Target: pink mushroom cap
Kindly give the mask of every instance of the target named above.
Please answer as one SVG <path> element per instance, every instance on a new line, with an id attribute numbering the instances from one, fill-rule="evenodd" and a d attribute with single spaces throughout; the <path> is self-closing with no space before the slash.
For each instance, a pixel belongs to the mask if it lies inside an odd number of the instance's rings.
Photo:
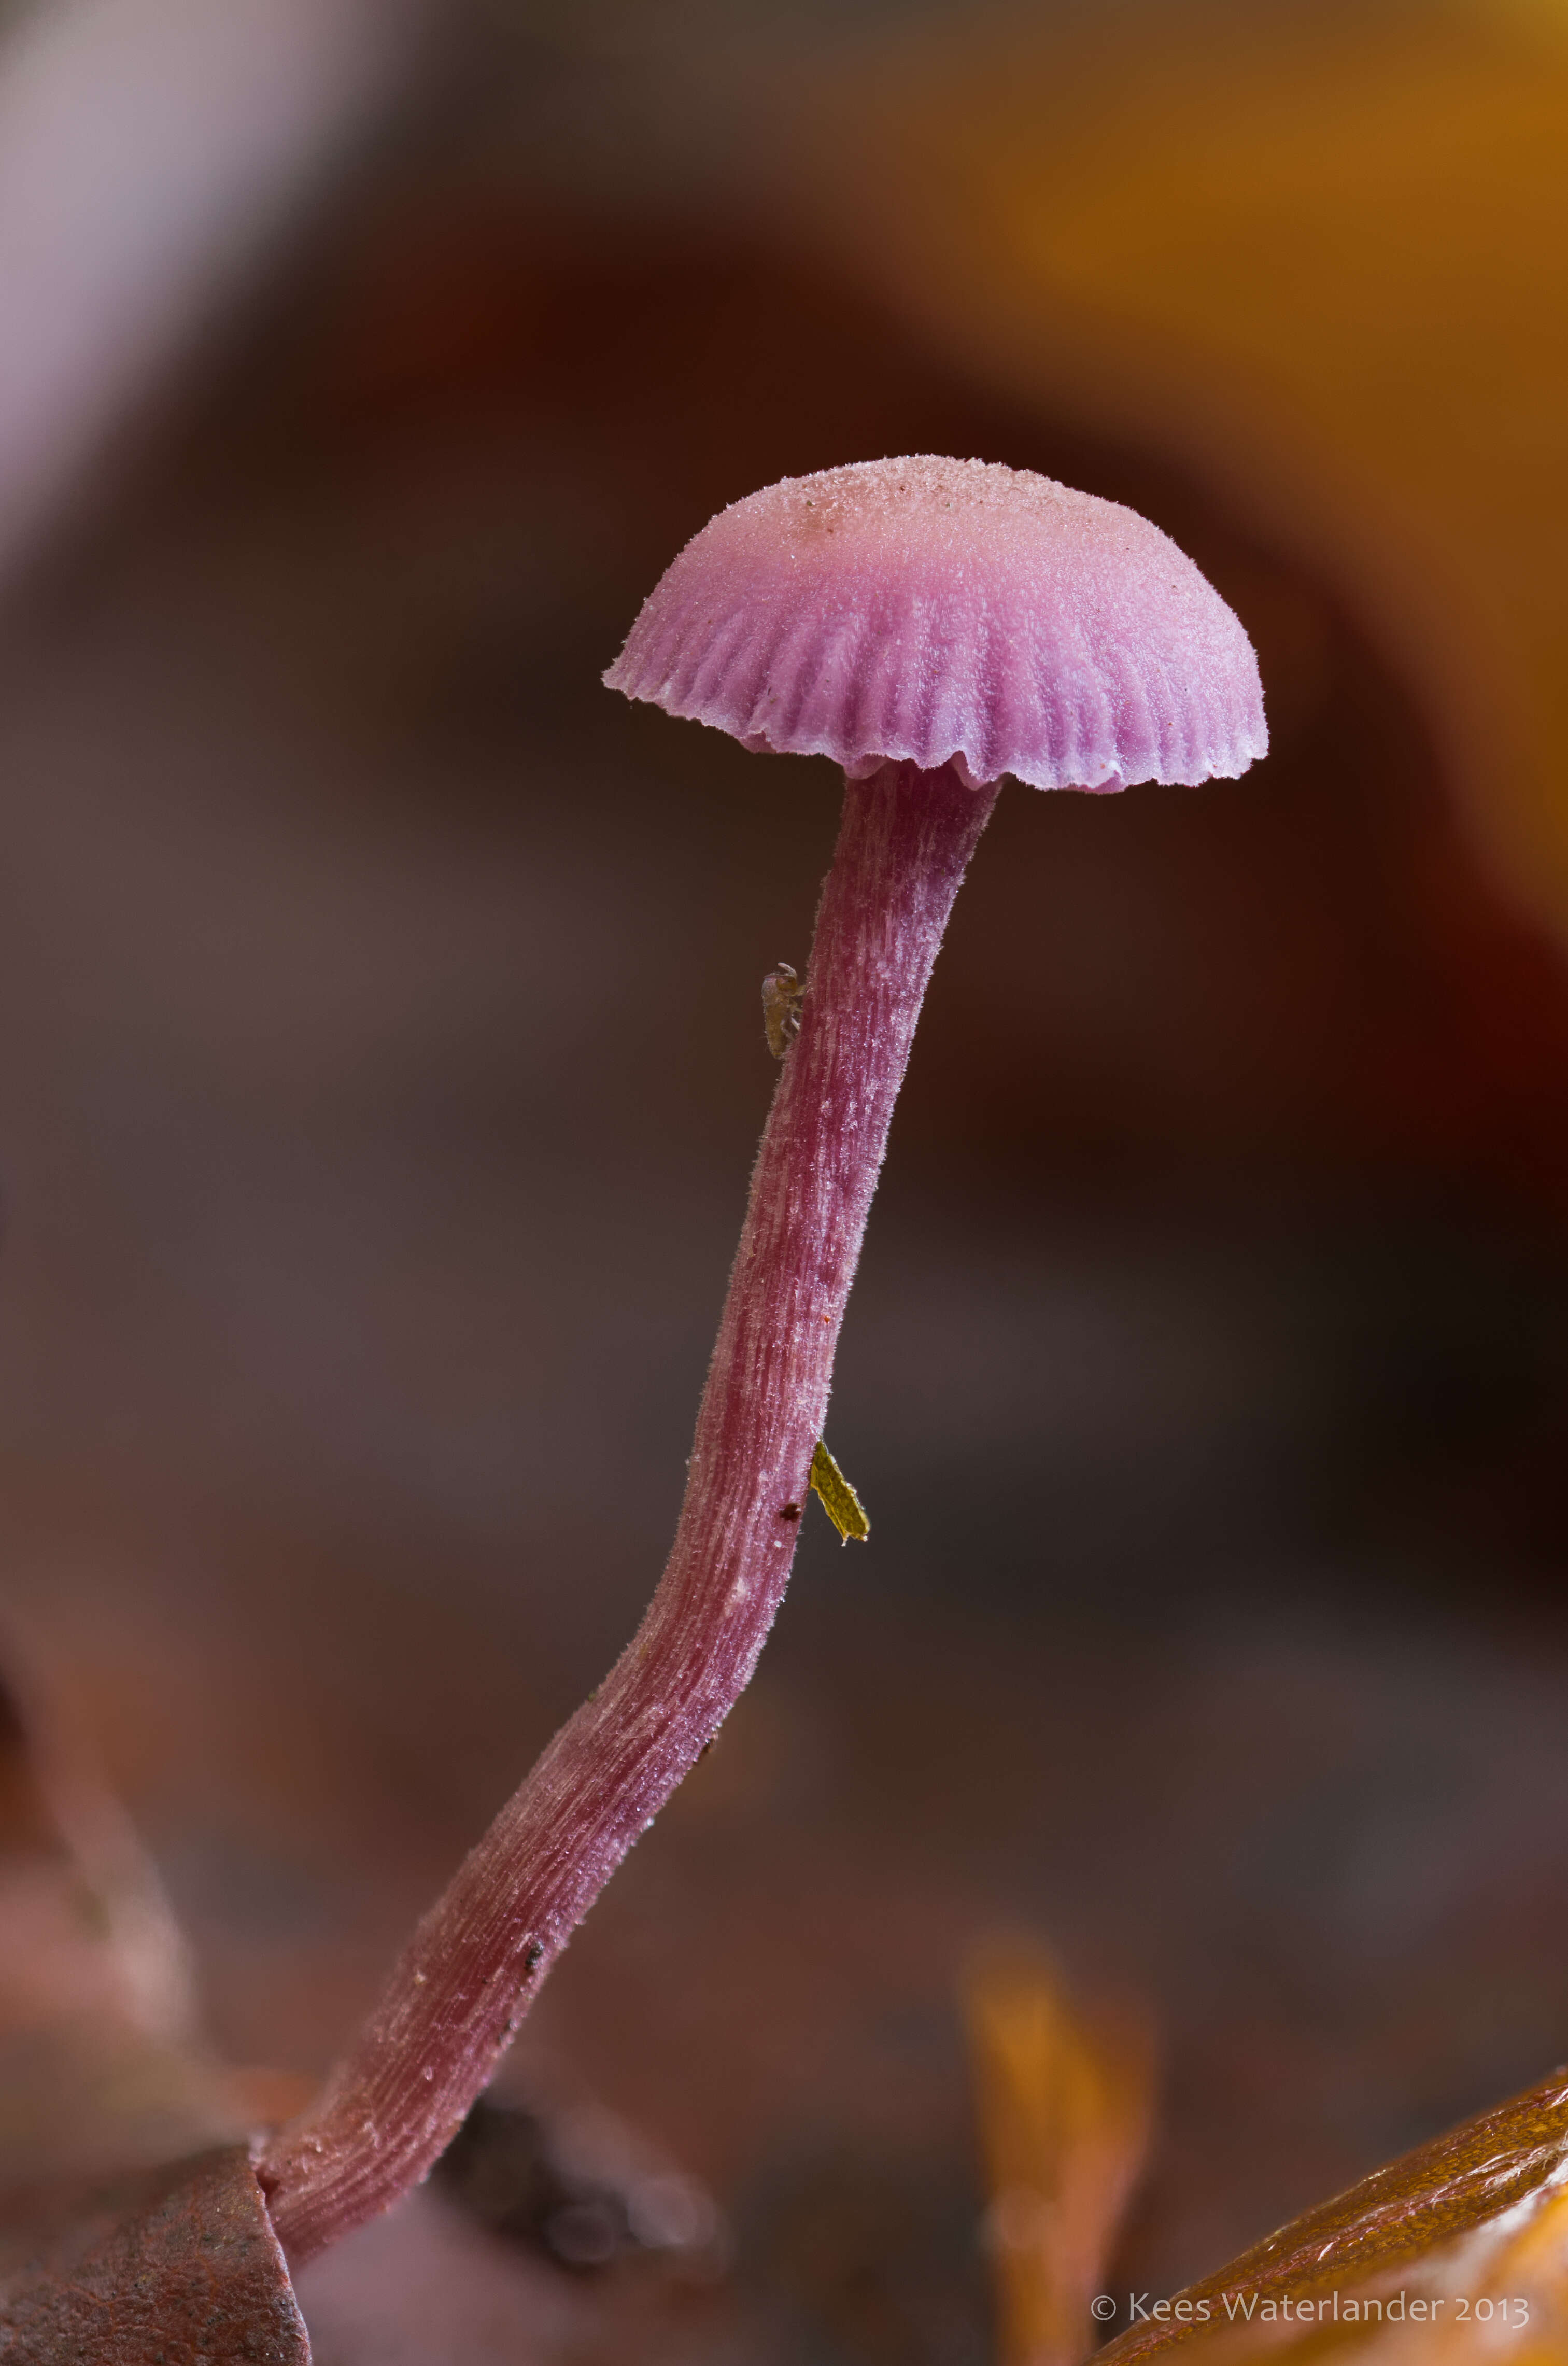
<path id="1" fill-rule="evenodd" d="M 854 778 L 894 760 L 932 770 L 950 761 L 972 786 L 1010 774 L 1035 787 L 1113 790 L 1142 780 L 1190 784 L 1242 772 L 1269 746 L 1256 657 L 1243 626 L 1188 558 L 1159 530 L 1128 508 L 1000 464 L 919 456 L 851 465 L 775 483 L 725 508 L 684 546 L 646 602 L 605 682 L 629 696 L 724 730 L 752 749 L 829 756 Z"/>

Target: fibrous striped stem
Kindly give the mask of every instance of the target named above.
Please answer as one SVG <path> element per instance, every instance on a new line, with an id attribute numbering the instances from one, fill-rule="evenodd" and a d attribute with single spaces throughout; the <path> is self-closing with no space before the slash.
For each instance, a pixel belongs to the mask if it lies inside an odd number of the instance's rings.
<path id="1" fill-rule="evenodd" d="M 271 2140 L 257 2167 L 280 2240 L 296 2266 L 387 2207 L 426 2175 L 485 2085 L 560 1949 L 618 1863 L 694 1763 L 747 1684 L 785 1588 L 829 1393 L 836 1344 L 923 995 L 963 873 L 994 803 L 996 787 L 965 788 L 951 771 L 889 765 L 847 787 L 842 827 L 819 907 L 798 1037 L 786 1054 L 752 1177 L 748 1210 L 696 1426 L 685 1494 L 671 1559 L 638 1632 L 602 1685 L 558 1732 L 419 1928 L 354 2045 L 308 2113 Z"/>

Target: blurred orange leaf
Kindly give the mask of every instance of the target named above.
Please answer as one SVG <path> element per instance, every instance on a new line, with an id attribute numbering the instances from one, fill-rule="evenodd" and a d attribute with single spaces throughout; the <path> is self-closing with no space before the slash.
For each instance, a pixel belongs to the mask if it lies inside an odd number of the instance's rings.
<path id="1" fill-rule="evenodd" d="M 1151 2051 L 1145 2033 L 1137 2024 L 1092 2023 L 1070 2007 L 1052 1959 L 1036 1950 L 1014 1946 L 992 1951 L 977 1961 L 965 1983 L 964 2009 L 978 2088 L 982 2144 L 991 2198 L 987 2222 L 998 2275 L 1002 2366 L 1077 2366 L 1093 2343 L 1090 2299 L 1099 2289 L 1121 2214 L 1144 2160 L 1151 2118 Z"/>
<path id="2" fill-rule="evenodd" d="M 1568 937 L 1568 586 L 1559 547 L 1568 486 L 1568 13 L 1525 0 L 1267 8 L 1208 0 L 1198 6 L 1000 15 L 992 29 L 877 51 L 874 73 L 835 78 L 799 181 L 823 228 L 940 340 L 1001 385 L 1192 464 L 1347 597 L 1423 698 L 1483 846 L 1520 900 Z"/>

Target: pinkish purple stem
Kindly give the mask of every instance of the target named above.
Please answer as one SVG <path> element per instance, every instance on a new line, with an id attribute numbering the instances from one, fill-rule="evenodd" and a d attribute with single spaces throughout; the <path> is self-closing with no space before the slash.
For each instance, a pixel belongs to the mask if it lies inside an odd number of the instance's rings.
<path id="1" fill-rule="evenodd" d="M 710 1741 L 749 1681 L 784 1592 L 826 1408 L 837 1340 L 923 996 L 954 897 L 998 790 L 964 788 L 953 772 L 889 764 L 847 789 L 841 830 L 818 910 L 798 1039 L 785 1057 L 752 1178 L 748 1211 L 696 1425 L 688 1483 L 671 1559 L 638 1632 L 604 1684 L 558 1732 L 418 1929 L 359 2037 L 310 2111 L 269 2144 L 257 2167 L 280 2242 L 296 2266 L 389 2206 L 426 2175 L 487 2082 L 557 1955 L 619 1862 Z"/>

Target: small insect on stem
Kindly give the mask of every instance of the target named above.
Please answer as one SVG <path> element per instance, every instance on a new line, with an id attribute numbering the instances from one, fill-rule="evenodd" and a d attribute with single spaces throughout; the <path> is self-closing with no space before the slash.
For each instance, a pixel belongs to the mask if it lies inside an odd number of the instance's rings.
<path id="1" fill-rule="evenodd" d="M 818 1440 L 808 1475 L 808 1487 L 817 1493 L 844 1544 L 853 1539 L 864 1542 L 870 1536 L 870 1525 L 859 1497 L 822 1440 Z"/>
<path id="2" fill-rule="evenodd" d="M 805 988 L 794 966 L 782 961 L 764 978 L 761 988 L 767 1045 L 773 1057 L 781 1060 L 798 1035 Z"/>

